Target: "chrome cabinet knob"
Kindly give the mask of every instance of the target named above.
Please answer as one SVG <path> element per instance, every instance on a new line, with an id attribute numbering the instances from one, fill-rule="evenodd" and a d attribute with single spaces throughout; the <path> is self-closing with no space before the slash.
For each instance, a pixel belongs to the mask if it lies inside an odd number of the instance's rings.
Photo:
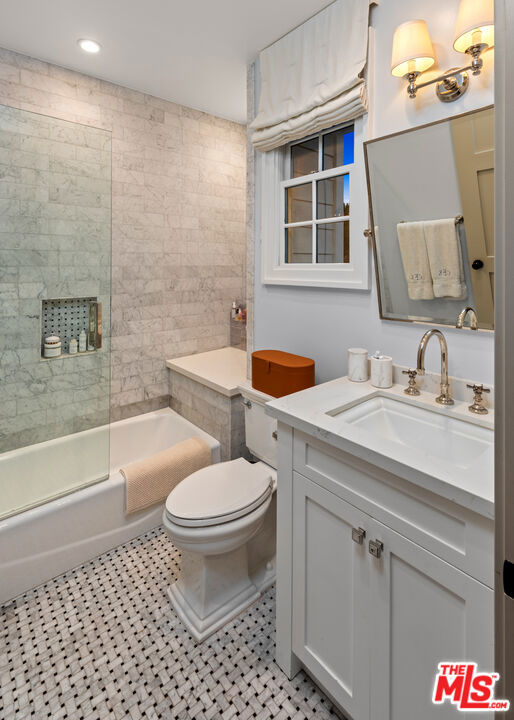
<path id="1" fill-rule="evenodd" d="M 368 548 L 369 552 L 373 556 L 378 559 L 381 557 L 384 547 L 383 542 L 376 539 L 374 540 L 370 540 Z"/>
<path id="2" fill-rule="evenodd" d="M 277 430 L 276 430 L 272 432 L 272 437 L 274 440 L 278 440 L 278 434 Z"/>
<path id="3" fill-rule="evenodd" d="M 242 402 L 242 406 L 243 404 L 246 408 L 251 409 L 252 405 L 251 401 L 244 399 L 240 402 Z"/>
<path id="4" fill-rule="evenodd" d="M 356 543 L 362 546 L 363 542 L 363 541 L 366 536 L 366 531 L 361 527 L 357 527 L 359 528 L 352 528 L 352 540 Z"/>

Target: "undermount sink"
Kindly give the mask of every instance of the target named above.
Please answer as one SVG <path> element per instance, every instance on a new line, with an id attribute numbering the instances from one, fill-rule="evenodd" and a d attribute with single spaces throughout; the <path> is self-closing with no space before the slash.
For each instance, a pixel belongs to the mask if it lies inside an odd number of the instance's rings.
<path id="1" fill-rule="evenodd" d="M 488 451 L 492 452 L 494 440 L 493 430 L 421 406 L 417 406 L 389 397 L 378 395 L 346 408 L 338 408 L 326 414 L 374 434 L 384 440 L 393 442 L 445 460 L 449 465 L 463 469 L 471 467 Z"/>

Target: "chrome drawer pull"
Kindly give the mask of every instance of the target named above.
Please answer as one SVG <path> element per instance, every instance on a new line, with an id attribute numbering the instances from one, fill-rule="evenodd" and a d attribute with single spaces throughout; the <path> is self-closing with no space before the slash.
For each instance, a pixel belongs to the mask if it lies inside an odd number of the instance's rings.
<path id="1" fill-rule="evenodd" d="M 363 542 L 363 541 L 366 536 L 366 531 L 361 527 L 357 527 L 359 528 L 352 528 L 352 540 L 356 543 L 362 546 Z"/>
<path id="2" fill-rule="evenodd" d="M 369 553 L 375 557 L 379 559 L 381 557 L 384 547 L 383 542 L 376 540 L 369 540 Z"/>

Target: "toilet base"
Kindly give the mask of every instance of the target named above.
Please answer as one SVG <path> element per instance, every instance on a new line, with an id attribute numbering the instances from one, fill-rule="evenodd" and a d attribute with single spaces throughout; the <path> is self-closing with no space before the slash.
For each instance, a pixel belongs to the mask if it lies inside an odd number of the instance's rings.
<path id="1" fill-rule="evenodd" d="M 261 590 L 253 583 L 248 574 L 247 546 L 243 546 L 223 555 L 204 555 L 183 551 L 182 556 L 181 570 L 178 580 L 168 587 L 168 595 L 173 606 L 179 617 L 196 640 L 202 641 L 236 616 L 261 595 Z"/>
<path id="2" fill-rule="evenodd" d="M 181 550 L 181 566 L 177 580 L 168 587 L 167 594 L 178 616 L 196 641 L 201 642 L 233 619 L 255 601 L 274 583 L 275 576 L 276 496 L 274 492 L 272 497 L 249 515 L 228 524 L 205 528 L 191 528 L 175 525 L 164 512 L 163 523 L 170 540 Z"/>
<path id="3" fill-rule="evenodd" d="M 208 616 L 202 619 L 187 602 L 176 582 L 168 587 L 167 594 L 175 611 L 183 624 L 197 642 L 202 642 L 234 618 L 260 597 L 261 593 L 253 586 L 235 596 L 230 604 L 219 608 Z"/>
<path id="4" fill-rule="evenodd" d="M 197 642 L 202 642 L 242 612 L 262 595 L 275 581 L 275 563 L 274 559 L 261 568 L 254 579 L 255 583 L 249 579 L 247 586 L 229 600 L 203 618 L 198 614 L 187 600 L 178 581 L 168 586 L 167 593 L 171 603 L 180 620 Z"/>

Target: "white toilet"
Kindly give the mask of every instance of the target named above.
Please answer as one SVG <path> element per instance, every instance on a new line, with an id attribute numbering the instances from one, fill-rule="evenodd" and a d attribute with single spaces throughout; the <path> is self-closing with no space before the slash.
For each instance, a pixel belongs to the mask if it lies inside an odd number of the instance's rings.
<path id="1" fill-rule="evenodd" d="M 275 575 L 276 497 L 276 464 L 277 450 L 276 421 L 265 414 L 264 406 L 272 397 L 246 386 L 240 388 L 245 408 L 246 445 L 259 462 L 251 463 L 242 458 L 209 466 L 192 474 L 180 483 L 168 496 L 163 516 L 164 527 L 172 543 L 182 551 L 180 577 L 168 589 L 168 595 L 179 617 L 196 640 L 201 641 L 224 625 L 254 601 L 274 582 Z"/>

